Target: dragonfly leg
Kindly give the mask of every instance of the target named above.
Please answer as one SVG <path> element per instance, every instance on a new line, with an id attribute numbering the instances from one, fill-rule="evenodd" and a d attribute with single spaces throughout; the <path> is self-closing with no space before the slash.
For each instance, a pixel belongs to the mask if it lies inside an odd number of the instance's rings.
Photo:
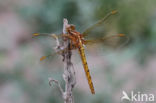
<path id="1" fill-rule="evenodd" d="M 64 34 L 63 33 L 63 37 L 65 37 L 71 39 L 71 50 L 76 49 L 74 48 L 78 47 L 76 38 L 70 35 Z"/>

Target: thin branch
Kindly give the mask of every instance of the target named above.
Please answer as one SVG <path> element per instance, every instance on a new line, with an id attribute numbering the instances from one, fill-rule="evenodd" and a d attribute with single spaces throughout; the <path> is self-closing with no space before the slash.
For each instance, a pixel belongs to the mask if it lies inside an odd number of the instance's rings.
<path id="1" fill-rule="evenodd" d="M 53 81 L 56 85 L 57 84 L 58 87 L 62 95 L 64 92 L 59 82 L 58 81 L 51 78 L 47 78 L 49 79 L 49 85 L 52 86 Z"/>
<path id="2" fill-rule="evenodd" d="M 65 88 L 64 92 L 58 81 L 50 78 L 49 81 L 50 86 L 52 82 L 56 83 L 62 95 L 63 100 L 64 98 L 64 103 L 74 103 L 74 98 L 72 93 L 73 89 L 74 88 L 76 83 L 76 79 L 75 72 L 73 64 L 71 60 L 72 52 L 70 49 L 71 42 L 70 39 L 68 39 L 64 37 L 62 37 L 62 42 L 59 42 L 59 40 L 57 36 L 56 35 L 52 35 L 55 37 L 56 43 L 57 44 L 55 48 L 56 52 L 62 51 L 63 50 L 63 52 L 61 52 L 61 54 L 63 58 L 63 60 L 62 60 L 64 63 L 64 69 L 63 78 L 65 82 Z M 66 29 L 71 25 L 67 23 L 69 22 L 67 21 L 69 20 L 65 19 L 63 21 L 63 34 L 69 35 L 66 31 Z"/>

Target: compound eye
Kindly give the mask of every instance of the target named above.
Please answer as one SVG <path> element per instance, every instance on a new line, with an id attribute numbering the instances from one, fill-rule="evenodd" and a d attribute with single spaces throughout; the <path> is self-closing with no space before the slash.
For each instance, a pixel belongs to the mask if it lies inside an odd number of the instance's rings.
<path id="1" fill-rule="evenodd" d="M 71 30 L 75 30 L 75 25 L 72 25 L 70 26 Z"/>

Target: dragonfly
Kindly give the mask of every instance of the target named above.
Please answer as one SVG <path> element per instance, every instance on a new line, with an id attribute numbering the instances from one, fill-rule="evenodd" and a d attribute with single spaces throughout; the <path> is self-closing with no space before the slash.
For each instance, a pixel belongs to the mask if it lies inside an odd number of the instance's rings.
<path id="1" fill-rule="evenodd" d="M 117 37 L 121 38 L 126 37 L 128 37 L 124 34 L 119 34 L 108 36 L 104 37 L 106 36 L 99 38 L 101 39 L 87 40 L 86 41 L 86 37 L 87 37 L 89 32 L 98 26 L 102 24 L 111 16 L 117 14 L 117 12 L 118 11 L 114 10 L 109 13 L 103 18 L 96 23 L 91 26 L 85 30 L 81 33 L 77 31 L 74 25 L 71 25 L 67 28 L 66 29 L 67 34 L 61 34 L 61 37 L 67 38 L 71 40 L 71 45 L 72 43 L 71 50 L 73 50 L 77 49 L 79 52 L 83 66 L 85 73 L 88 83 L 90 90 L 92 94 L 95 94 L 95 92 L 92 80 L 89 69 L 86 58 L 85 54 L 85 50 L 84 45 L 91 44 L 93 44 L 103 42 L 106 40 Z M 52 34 L 47 34 L 35 33 L 34 32 L 33 37 L 42 36 L 49 36 L 55 38 L 56 38 L 56 35 Z M 42 56 L 40 59 L 41 61 L 47 58 L 52 55 L 48 55 L 46 56 Z"/>

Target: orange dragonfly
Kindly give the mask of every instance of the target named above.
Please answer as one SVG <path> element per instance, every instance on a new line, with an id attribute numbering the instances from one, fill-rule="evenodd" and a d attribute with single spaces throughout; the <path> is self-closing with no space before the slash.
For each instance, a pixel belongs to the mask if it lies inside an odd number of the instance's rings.
<path id="1" fill-rule="evenodd" d="M 71 25 L 67 28 L 66 29 L 67 34 L 63 34 L 60 36 L 67 38 L 71 40 L 71 46 L 72 44 L 71 50 L 76 49 L 78 49 L 82 62 L 86 76 L 86 77 L 88 81 L 89 86 L 92 94 L 95 94 L 95 92 L 93 84 L 89 70 L 86 58 L 84 49 L 84 45 L 90 44 L 91 43 L 95 43 L 102 42 L 108 39 L 110 39 L 116 37 L 127 37 L 123 34 L 119 34 L 106 37 L 103 37 L 99 39 L 91 40 L 85 40 L 85 38 L 90 31 L 96 27 L 100 25 L 104 22 L 106 21 L 106 19 L 112 15 L 116 14 L 117 12 L 118 11 L 113 11 L 109 13 L 104 17 L 104 18 L 100 20 L 95 24 L 90 27 L 83 32 L 84 33 L 77 32 L 74 25 Z M 50 34 L 46 34 L 48 35 L 44 34 L 37 33 L 33 34 L 34 37 L 39 36 L 50 36 L 56 38 L 56 35 Z M 40 58 L 41 61 L 50 56 L 52 55 L 47 55 L 49 56 L 44 56 Z"/>

